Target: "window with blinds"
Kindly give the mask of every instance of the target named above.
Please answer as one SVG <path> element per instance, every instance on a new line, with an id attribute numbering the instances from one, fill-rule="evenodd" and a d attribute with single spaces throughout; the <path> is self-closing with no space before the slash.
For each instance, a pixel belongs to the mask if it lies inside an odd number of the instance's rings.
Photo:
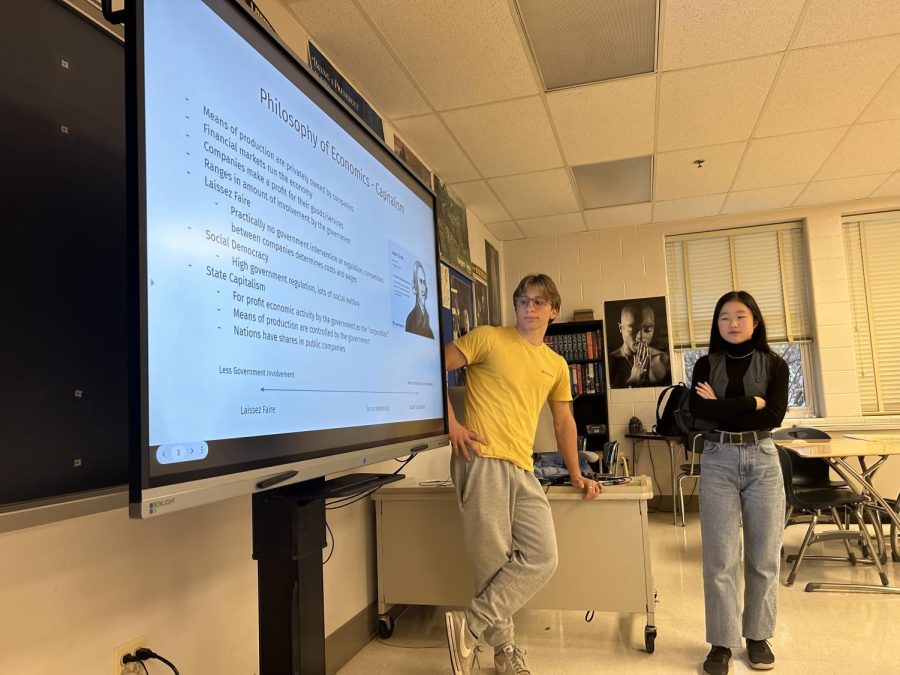
<path id="1" fill-rule="evenodd" d="M 854 344 L 861 406 L 863 415 L 900 414 L 900 292 L 900 266 L 897 261 L 900 247 L 897 242 L 897 232 L 900 227 L 900 212 L 874 214 L 845 219 L 843 229 L 845 254 L 854 336 Z"/>
<path id="2" fill-rule="evenodd" d="M 756 299 L 765 320 L 769 345 L 787 361 L 790 371 L 789 407 L 796 409 L 791 414 L 811 414 L 812 400 L 807 387 L 810 358 L 811 331 L 805 258 L 801 222 L 671 236 L 666 238 L 668 290 L 672 342 L 676 352 L 676 363 L 682 364 L 685 381 L 690 381 L 694 363 L 705 353 L 709 343 L 713 312 L 717 299 L 730 290 L 746 290 Z"/>

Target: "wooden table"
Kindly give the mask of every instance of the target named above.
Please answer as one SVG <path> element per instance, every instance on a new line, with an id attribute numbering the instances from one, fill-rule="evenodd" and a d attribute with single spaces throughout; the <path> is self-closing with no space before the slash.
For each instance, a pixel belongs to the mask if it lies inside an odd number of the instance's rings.
<path id="1" fill-rule="evenodd" d="M 893 556 L 898 557 L 896 534 L 900 529 L 900 515 L 873 486 L 872 476 L 891 455 L 900 455 L 900 435 L 883 435 L 867 434 L 848 436 L 839 439 L 777 440 L 777 444 L 804 458 L 818 458 L 827 462 L 848 484 L 855 491 L 866 498 L 872 504 L 888 515 L 892 523 L 892 542 Z M 806 590 L 864 590 L 900 594 L 900 589 L 886 586 L 870 586 L 854 584 L 815 583 L 807 584 Z M 857 457 L 860 467 L 858 471 L 846 460 L 851 457 Z M 877 551 L 869 551 L 873 557 L 878 555 Z M 867 460 L 875 460 L 871 466 L 867 465 Z M 875 532 L 881 538 L 881 532 Z"/>

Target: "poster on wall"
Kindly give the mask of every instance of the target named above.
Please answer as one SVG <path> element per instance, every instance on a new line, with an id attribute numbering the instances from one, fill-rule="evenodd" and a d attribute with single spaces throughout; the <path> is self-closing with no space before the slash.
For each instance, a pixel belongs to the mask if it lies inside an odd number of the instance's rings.
<path id="1" fill-rule="evenodd" d="M 438 175 L 434 174 L 434 184 L 437 206 L 437 218 L 440 256 L 453 267 L 466 273 L 470 270 L 470 254 L 467 223 L 465 206 L 452 197 Z"/>
<path id="2" fill-rule="evenodd" d="M 442 338 L 445 345 L 466 334 L 473 328 L 474 311 L 473 282 L 456 270 L 441 263 L 441 273 L 442 285 L 446 279 L 446 293 L 442 288 Z M 453 386 L 464 386 L 466 382 L 466 376 L 465 367 L 448 373 L 448 385 Z"/>
<path id="3" fill-rule="evenodd" d="M 367 102 L 364 97 L 355 90 L 313 43 L 309 40 L 308 45 L 309 64 L 313 73 L 338 95 L 341 100 L 367 125 L 378 138 L 385 139 L 382 119 Z"/>
<path id="4" fill-rule="evenodd" d="M 661 296 L 604 302 L 609 383 L 611 389 L 662 386 L 666 386 L 672 383 L 669 356 L 668 331 L 665 298 Z"/>
<path id="5" fill-rule="evenodd" d="M 473 263 L 472 263 L 474 303 L 475 308 L 474 321 L 474 326 L 490 325 L 489 318 L 488 288 L 487 283 L 487 275 L 485 270 Z"/>
<path id="6" fill-rule="evenodd" d="M 497 326 L 501 326 L 501 321 L 500 300 L 501 296 L 500 283 L 500 276 L 499 253 L 488 241 L 485 241 L 485 248 L 487 271 L 487 288 L 488 298 L 489 320 L 490 325 Z"/>
<path id="7" fill-rule="evenodd" d="M 394 152 L 418 179 L 430 189 L 432 188 L 431 172 L 398 136 L 394 135 Z"/>

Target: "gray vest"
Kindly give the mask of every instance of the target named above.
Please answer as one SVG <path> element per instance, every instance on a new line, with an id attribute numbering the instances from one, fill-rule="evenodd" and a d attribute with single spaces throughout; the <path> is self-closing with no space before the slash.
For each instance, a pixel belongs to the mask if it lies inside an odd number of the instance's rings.
<path id="1" fill-rule="evenodd" d="M 767 390 L 769 378 L 769 355 L 755 350 L 750 358 L 750 364 L 743 378 L 744 395 L 764 397 Z M 708 358 L 710 365 L 710 384 L 718 399 L 724 399 L 728 382 L 726 367 L 727 354 L 723 351 L 709 354 Z"/>

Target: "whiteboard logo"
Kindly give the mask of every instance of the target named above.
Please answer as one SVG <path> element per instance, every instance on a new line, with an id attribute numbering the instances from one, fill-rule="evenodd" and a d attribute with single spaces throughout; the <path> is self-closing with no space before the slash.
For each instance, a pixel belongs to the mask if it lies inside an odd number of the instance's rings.
<path id="1" fill-rule="evenodd" d="M 175 502 L 175 497 L 170 497 L 157 501 L 151 502 L 150 501 L 148 505 L 149 509 L 149 514 L 153 515 L 164 507 L 171 505 Z"/>

